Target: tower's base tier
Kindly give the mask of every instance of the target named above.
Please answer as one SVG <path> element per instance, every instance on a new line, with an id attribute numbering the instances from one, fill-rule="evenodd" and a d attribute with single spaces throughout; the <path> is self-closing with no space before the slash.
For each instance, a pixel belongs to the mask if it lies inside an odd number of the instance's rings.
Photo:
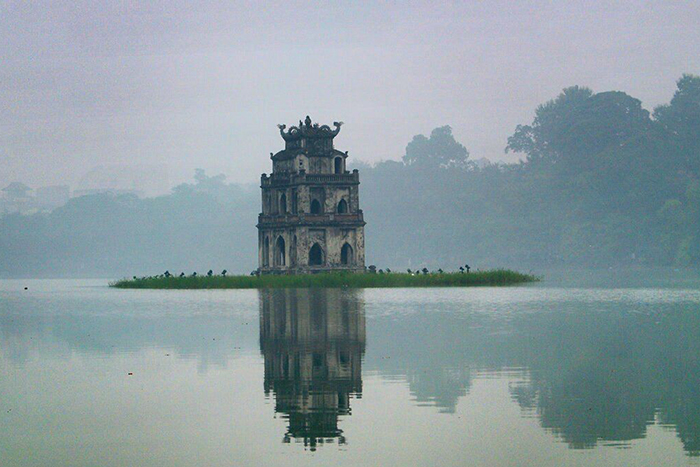
<path id="1" fill-rule="evenodd" d="M 262 223 L 258 225 L 259 245 L 259 271 L 263 273 L 294 274 L 339 271 L 359 272 L 365 270 L 364 233 L 364 222 L 356 219 L 350 222 L 309 223 L 309 224 L 282 222 Z"/>

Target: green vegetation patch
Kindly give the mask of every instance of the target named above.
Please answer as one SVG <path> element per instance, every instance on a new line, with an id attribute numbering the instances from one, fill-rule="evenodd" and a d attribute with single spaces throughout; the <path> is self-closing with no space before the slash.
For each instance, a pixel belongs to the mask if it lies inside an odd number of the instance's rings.
<path id="1" fill-rule="evenodd" d="M 428 287 L 501 286 L 539 281 L 537 276 L 504 269 L 499 269 L 462 273 L 441 273 L 419 274 L 397 273 L 330 273 L 295 275 L 228 276 L 209 276 L 169 277 L 159 276 L 120 280 L 110 283 L 110 287 L 138 289 L 242 289 L 265 288 L 335 288 Z"/>

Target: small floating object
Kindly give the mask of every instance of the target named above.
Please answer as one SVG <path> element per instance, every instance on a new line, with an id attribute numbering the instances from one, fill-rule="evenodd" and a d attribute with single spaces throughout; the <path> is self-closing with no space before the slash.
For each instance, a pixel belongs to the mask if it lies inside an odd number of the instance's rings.
<path id="1" fill-rule="evenodd" d="M 129 376 L 133 376 L 133 372 L 129 372 L 128 374 Z"/>
<path id="2" fill-rule="evenodd" d="M 28 290 L 28 287 L 24 287 L 24 290 Z"/>

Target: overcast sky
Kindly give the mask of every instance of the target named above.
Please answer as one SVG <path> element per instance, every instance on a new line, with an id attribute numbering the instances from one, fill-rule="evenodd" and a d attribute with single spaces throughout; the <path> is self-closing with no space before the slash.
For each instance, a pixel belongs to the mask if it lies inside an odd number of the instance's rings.
<path id="1" fill-rule="evenodd" d="M 78 183 L 91 168 L 108 165 L 145 165 L 152 171 L 167 171 L 171 184 L 190 179 L 197 166 L 212 174 L 222 172 L 232 181 L 256 182 L 261 172 L 270 172 L 269 154 L 284 146 L 275 124 L 292 124 L 308 115 L 322 123 L 345 121 L 335 146 L 364 161 L 400 158 L 411 136 L 448 123 L 474 158 L 513 160 L 502 151 L 516 124 L 530 122 L 536 105 L 556 96 L 562 88 L 576 84 L 589 86 L 595 91 L 622 90 L 642 100 L 648 110 L 671 99 L 677 78 L 684 72 L 700 73 L 700 2 L 498 2 L 286 2 L 265 6 L 227 1 L 77 1 L 33 2 L 4 0 L 0 6 L 0 186 L 19 179 L 32 186 Z"/>

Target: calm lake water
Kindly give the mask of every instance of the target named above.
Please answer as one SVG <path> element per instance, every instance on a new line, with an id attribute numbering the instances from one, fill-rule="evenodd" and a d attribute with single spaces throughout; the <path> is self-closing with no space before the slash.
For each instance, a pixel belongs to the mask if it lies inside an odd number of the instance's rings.
<path id="1" fill-rule="evenodd" d="M 0 283 L 0 466 L 273 466 L 277 465 L 432 466 L 649 466 L 700 465 L 700 275 L 691 271 L 549 272 L 545 283 L 509 288 L 237 291 L 146 291 L 109 289 L 104 281 L 62 281 L 14 280 Z"/>

